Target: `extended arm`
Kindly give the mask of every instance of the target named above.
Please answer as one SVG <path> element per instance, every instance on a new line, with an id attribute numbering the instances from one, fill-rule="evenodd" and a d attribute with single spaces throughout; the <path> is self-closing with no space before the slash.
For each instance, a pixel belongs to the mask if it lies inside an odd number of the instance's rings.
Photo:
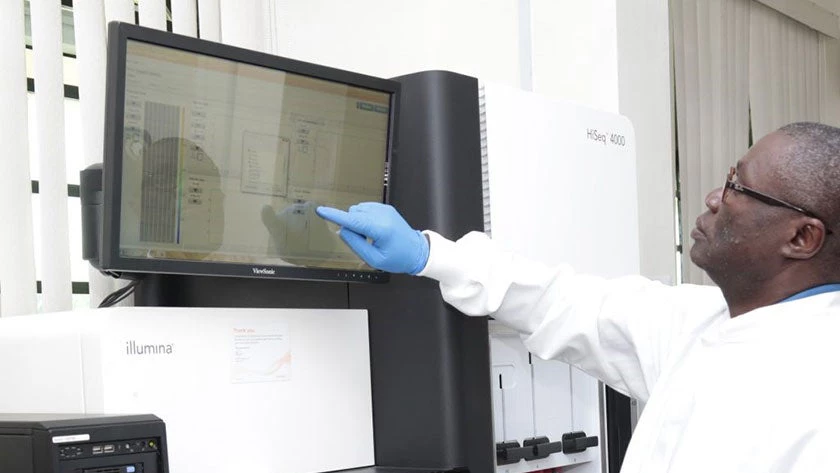
<path id="1" fill-rule="evenodd" d="M 416 235 L 392 207 L 366 204 L 364 211 L 337 212 L 319 210 L 319 214 L 343 226 L 342 232 L 347 231 L 361 236 L 344 240 L 368 263 L 387 270 L 382 261 L 392 268 L 416 268 L 416 255 L 428 255 L 418 274 L 439 280 L 444 300 L 468 315 L 490 315 L 521 332 L 528 349 L 542 358 L 563 360 L 586 371 L 615 388 L 636 398 L 646 400 L 669 354 L 684 347 L 692 337 L 725 312 L 725 304 L 717 289 L 697 286 L 670 287 L 636 276 L 611 280 L 575 274 L 568 266 L 550 267 L 524 259 L 506 251 L 482 233 L 472 232 L 455 243 L 427 230 L 430 243 Z M 406 269 L 400 272 L 414 273 Z"/>

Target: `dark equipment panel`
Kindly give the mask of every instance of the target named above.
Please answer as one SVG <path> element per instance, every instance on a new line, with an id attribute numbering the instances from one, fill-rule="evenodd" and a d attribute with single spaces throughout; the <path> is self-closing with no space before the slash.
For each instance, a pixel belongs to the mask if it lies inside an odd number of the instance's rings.
<path id="1" fill-rule="evenodd" d="M 111 416 L 74 414 L 0 414 L 0 470 L 18 473 L 168 473 L 168 467 L 165 425 L 160 419 L 152 415 Z"/>

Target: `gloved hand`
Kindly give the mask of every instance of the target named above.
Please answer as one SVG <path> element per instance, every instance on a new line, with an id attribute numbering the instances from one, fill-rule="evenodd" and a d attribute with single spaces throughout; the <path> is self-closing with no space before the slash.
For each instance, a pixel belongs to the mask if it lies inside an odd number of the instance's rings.
<path id="1" fill-rule="evenodd" d="M 341 226 L 339 236 L 359 257 L 372 267 L 394 273 L 418 274 L 425 266 L 429 255 L 429 242 L 421 232 L 412 229 L 394 207 L 379 203 L 367 202 L 351 206 L 348 212 L 328 207 L 318 207 L 315 212 L 323 218 Z"/>

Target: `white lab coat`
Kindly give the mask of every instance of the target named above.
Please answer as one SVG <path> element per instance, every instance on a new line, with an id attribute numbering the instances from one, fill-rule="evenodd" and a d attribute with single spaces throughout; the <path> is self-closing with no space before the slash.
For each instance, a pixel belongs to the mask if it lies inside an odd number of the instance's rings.
<path id="1" fill-rule="evenodd" d="M 671 287 L 636 276 L 608 280 L 574 274 L 569 267 L 550 268 L 502 251 L 483 233 L 470 233 L 454 243 L 432 232 L 427 232 L 432 245 L 428 263 L 420 274 L 438 280 L 445 300 L 468 315 L 491 315 L 521 332 L 527 348 L 541 358 L 565 361 L 600 379 L 617 390 L 647 403 L 624 459 L 622 473 L 701 473 L 724 472 L 751 473 L 815 473 L 840 471 L 840 351 L 840 292 L 827 293 L 761 308 L 731 319 L 720 290 L 713 287 L 686 285 Z"/>

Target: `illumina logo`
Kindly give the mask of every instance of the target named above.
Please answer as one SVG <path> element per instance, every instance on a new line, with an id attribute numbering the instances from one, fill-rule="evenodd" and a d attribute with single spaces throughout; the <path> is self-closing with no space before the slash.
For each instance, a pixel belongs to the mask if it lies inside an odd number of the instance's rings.
<path id="1" fill-rule="evenodd" d="M 142 344 L 132 340 L 125 343 L 126 351 L 125 349 L 127 355 L 168 355 L 173 353 L 174 344 Z"/>

